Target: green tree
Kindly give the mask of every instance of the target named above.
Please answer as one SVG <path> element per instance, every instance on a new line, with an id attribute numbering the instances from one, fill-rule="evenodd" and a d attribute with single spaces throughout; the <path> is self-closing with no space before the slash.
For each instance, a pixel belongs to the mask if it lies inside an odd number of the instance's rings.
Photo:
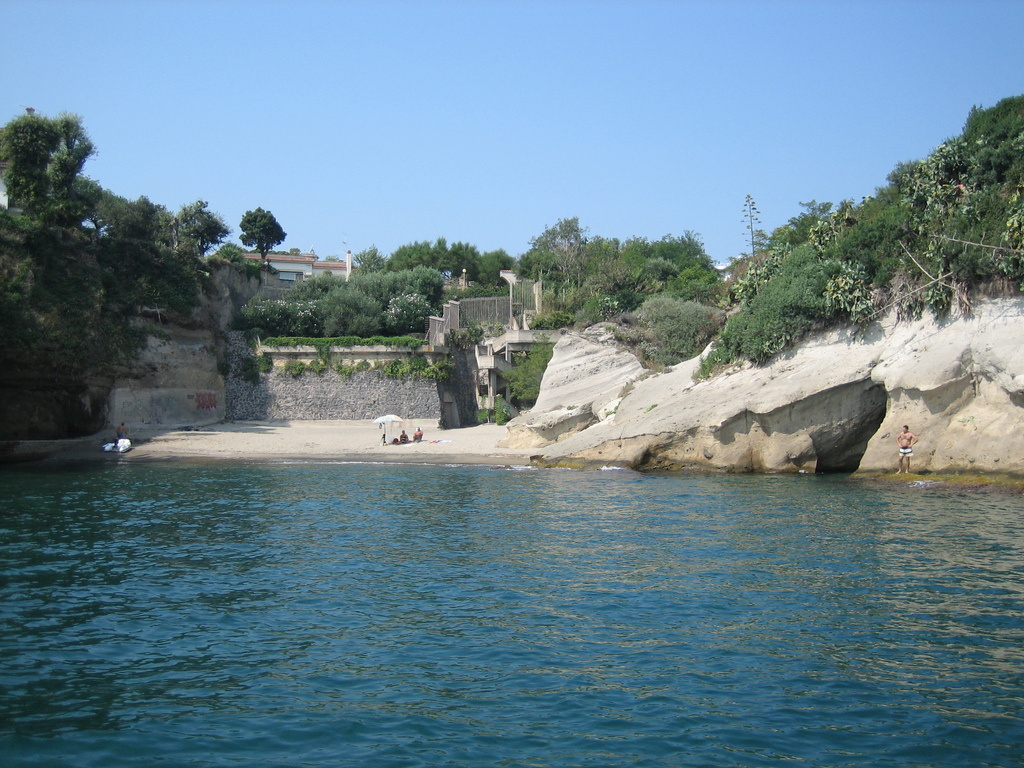
<path id="1" fill-rule="evenodd" d="M 243 245 L 254 249 L 260 253 L 261 259 L 265 260 L 268 252 L 275 246 L 283 242 L 286 237 L 286 233 L 271 212 L 258 208 L 245 212 L 240 223 L 240 240 Z"/>
<path id="2" fill-rule="evenodd" d="M 500 249 L 482 254 L 479 260 L 478 282 L 487 286 L 504 286 L 505 282 L 499 273 L 503 270 L 512 270 L 515 266 L 515 259 L 504 250 Z"/>
<path id="3" fill-rule="evenodd" d="M 370 247 L 361 251 L 354 255 L 354 264 L 364 273 L 382 272 L 387 268 L 388 262 L 388 258 L 378 250 L 375 245 L 371 245 Z"/>
<path id="4" fill-rule="evenodd" d="M 588 229 L 580 226 L 578 217 L 558 220 L 554 226 L 549 227 L 541 234 L 530 241 L 531 251 L 546 255 L 561 273 L 563 277 L 572 287 L 581 287 L 586 270 L 587 258 Z"/>
<path id="5" fill-rule="evenodd" d="M 208 210 L 206 201 L 198 200 L 190 204 L 183 206 L 171 220 L 172 246 L 175 250 L 200 258 L 205 257 L 209 250 L 223 241 L 231 231 L 221 216 Z"/>
<path id="6" fill-rule="evenodd" d="M 99 205 L 98 219 L 101 223 L 98 256 L 99 263 L 106 269 L 107 299 L 115 311 L 125 311 L 140 306 L 161 308 L 187 312 L 194 306 L 198 295 L 198 263 L 192 254 L 176 254 L 172 247 L 169 225 L 171 216 L 165 207 L 154 203 L 144 196 L 131 201 L 106 191 Z"/>
<path id="7" fill-rule="evenodd" d="M 388 263 L 388 270 L 393 271 L 409 270 L 420 266 L 435 269 L 450 278 L 461 278 L 464 269 L 468 280 L 474 281 L 478 278 L 480 255 L 478 249 L 468 243 L 457 242 L 449 246 L 445 238 L 440 237 L 433 243 L 422 241 L 401 246 L 393 252 Z"/>
<path id="8" fill-rule="evenodd" d="M 33 114 L 23 115 L 11 121 L 0 132 L 0 158 L 8 163 L 3 177 L 11 201 L 32 215 L 59 226 L 77 226 L 91 213 L 89 203 L 97 202 L 90 186 L 82 182 L 81 173 L 85 163 L 94 152 L 94 147 L 78 116 L 62 112 L 58 117 L 52 119 Z"/>
<path id="9" fill-rule="evenodd" d="M 244 256 L 245 252 L 243 248 L 237 244 L 232 242 L 222 244 L 214 255 L 225 260 L 235 264 L 241 264 L 245 262 Z"/>

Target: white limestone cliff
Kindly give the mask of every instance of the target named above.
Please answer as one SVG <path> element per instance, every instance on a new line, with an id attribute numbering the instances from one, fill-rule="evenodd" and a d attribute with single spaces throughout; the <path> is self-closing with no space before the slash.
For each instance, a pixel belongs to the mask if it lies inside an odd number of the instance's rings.
<path id="1" fill-rule="evenodd" d="M 581 332 L 562 331 L 544 374 L 538 400 L 529 412 L 509 422 L 507 437 L 499 444 L 503 447 L 516 448 L 540 447 L 561 439 L 602 420 L 615 410 L 623 387 L 644 375 L 643 367 L 633 354 L 619 347 L 605 325 L 598 325 Z"/>
<path id="2" fill-rule="evenodd" d="M 977 301 L 971 316 L 897 323 L 891 315 L 859 331 L 849 327 L 809 339 L 764 366 L 747 365 L 695 383 L 696 359 L 643 379 L 634 371 L 616 381 L 622 397 L 613 416 L 561 435 L 544 426 L 532 430 L 532 439 L 546 444 L 536 457 L 541 464 L 605 464 L 647 468 L 688 468 L 721 471 L 793 472 L 834 471 L 889 472 L 896 467 L 896 434 L 905 423 L 920 437 L 911 468 L 916 472 L 1024 472 L 1024 298 Z M 541 404 L 557 405 L 562 412 L 586 408 L 593 414 L 596 400 L 613 401 L 616 387 L 613 369 L 604 370 L 600 382 L 601 397 L 593 398 L 584 380 L 589 369 L 583 362 L 601 360 L 591 345 L 613 345 L 588 331 L 588 345 L 562 337 L 554 351 L 561 373 L 549 382 L 558 389 L 549 391 L 546 374 L 538 406 L 515 426 L 518 440 L 555 411 L 540 409 Z M 579 365 L 574 362 L 575 349 L 584 353 Z"/>

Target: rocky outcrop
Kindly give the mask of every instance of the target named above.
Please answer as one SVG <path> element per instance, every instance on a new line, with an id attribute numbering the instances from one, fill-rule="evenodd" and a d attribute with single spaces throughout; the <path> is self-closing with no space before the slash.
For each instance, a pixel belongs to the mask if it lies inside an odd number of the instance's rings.
<path id="1" fill-rule="evenodd" d="M 538 400 L 529 413 L 517 417 L 508 423 L 506 438 L 500 443 L 501 447 L 516 448 L 540 447 L 565 438 L 608 417 L 617 407 L 623 388 L 643 375 L 643 368 L 635 356 L 617 345 L 613 335 L 604 324 L 592 327 L 581 333 L 563 331 L 556 344 L 550 361 L 545 371 Z"/>
<path id="2" fill-rule="evenodd" d="M 662 468 L 744 472 L 855 471 L 887 473 L 895 468 L 896 434 L 904 423 L 920 436 L 912 466 L 915 471 L 970 471 L 1024 473 L 1024 348 L 1018 341 L 1024 331 L 1024 300 L 1016 298 L 977 302 L 972 316 L 898 324 L 890 316 L 859 331 L 849 327 L 810 339 L 764 366 L 746 365 L 703 381 L 693 381 L 697 359 L 639 381 L 623 398 L 613 416 L 545 446 L 536 459 L 538 463 L 572 465 L 610 464 L 646 469 Z"/>
<path id="3" fill-rule="evenodd" d="M 40 346 L 5 346 L 0 352 L 0 453 L 14 451 L 18 442 L 74 439 L 104 433 L 111 437 L 114 427 L 122 421 L 138 426 L 153 424 L 176 426 L 215 422 L 224 416 L 223 333 L 238 310 L 259 289 L 256 280 L 249 281 L 228 265 L 213 265 L 195 310 L 186 315 L 155 308 L 143 308 L 131 320 L 147 337 L 137 357 L 125 363 L 106 346 L 108 340 L 93 328 L 82 328 L 76 345 L 77 355 L 63 349 Z"/>

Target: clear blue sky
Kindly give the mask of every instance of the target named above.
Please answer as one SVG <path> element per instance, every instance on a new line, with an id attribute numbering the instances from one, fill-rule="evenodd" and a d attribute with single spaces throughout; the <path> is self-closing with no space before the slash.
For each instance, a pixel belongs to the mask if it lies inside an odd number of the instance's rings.
<path id="1" fill-rule="evenodd" d="M 445 238 L 516 255 L 557 219 L 577 216 L 591 234 L 624 239 L 697 231 L 713 259 L 722 263 L 748 249 L 741 211 L 747 193 L 756 199 L 766 231 L 801 213 L 800 201 L 837 201 L 872 194 L 898 162 L 925 157 L 937 144 L 961 131 L 970 109 L 1024 93 L 1024 1 L 892 2 L 771 1 L 755 2 L 559 2 L 542 0 L 458 2 L 321 2 L 6 0 L 0 6 L 0 121 L 5 122 L 32 105 L 41 114 L 79 113 L 98 150 L 85 172 L 119 196 L 147 198 L 171 208 L 202 198 L 236 230 L 244 211 L 260 206 L 273 212 L 289 235 L 284 245 L 328 256 L 375 245 L 387 254 L 408 242 Z"/>

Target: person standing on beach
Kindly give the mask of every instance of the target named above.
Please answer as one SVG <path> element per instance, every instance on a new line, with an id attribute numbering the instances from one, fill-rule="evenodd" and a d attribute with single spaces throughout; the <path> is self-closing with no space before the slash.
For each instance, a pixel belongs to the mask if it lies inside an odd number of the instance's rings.
<path id="1" fill-rule="evenodd" d="M 908 426 L 904 425 L 902 430 L 897 436 L 897 442 L 899 450 L 898 470 L 896 474 L 904 473 L 910 474 L 910 461 L 913 455 L 913 447 L 918 441 L 918 437 L 910 431 Z M 906 463 L 904 470 L 904 461 Z"/>

